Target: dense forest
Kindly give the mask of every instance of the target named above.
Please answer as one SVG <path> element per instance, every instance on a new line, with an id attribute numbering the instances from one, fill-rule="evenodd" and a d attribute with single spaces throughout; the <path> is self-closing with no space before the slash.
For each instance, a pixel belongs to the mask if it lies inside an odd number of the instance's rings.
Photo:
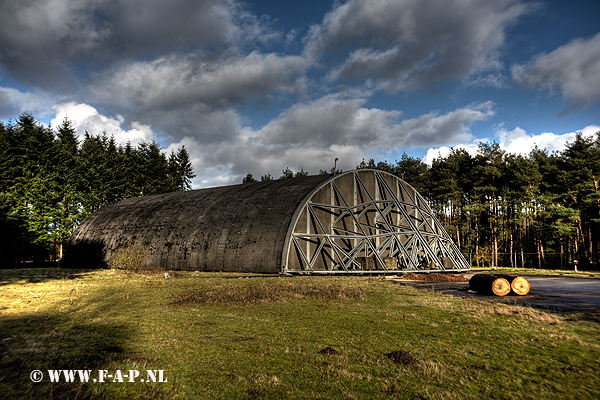
<path id="1" fill-rule="evenodd" d="M 364 160 L 356 167 L 379 169 L 393 174 L 408 182 L 426 198 L 461 251 L 473 266 L 492 266 L 572 269 L 576 259 L 580 268 L 595 269 L 599 266 L 600 210 L 600 131 L 595 138 L 587 138 L 577 133 L 575 140 L 562 152 L 550 154 L 542 149 L 535 149 L 526 156 L 505 153 L 497 143 L 480 143 L 475 157 L 461 149 L 453 149 L 448 156 L 436 158 L 430 166 L 405 154 L 393 163 Z M 295 174 L 287 167 L 279 179 L 304 175 L 303 171 Z M 243 183 L 256 182 L 249 173 Z M 270 180 L 272 176 L 266 175 L 260 180 Z"/>
<path id="2" fill-rule="evenodd" d="M 461 149 L 454 149 L 445 157 L 439 156 L 430 166 L 405 154 L 395 162 L 363 160 L 356 168 L 374 168 L 394 174 L 414 186 L 430 203 L 461 251 L 473 266 L 495 266 L 573 268 L 573 261 L 578 260 L 580 268 L 597 269 L 600 259 L 600 131 L 592 139 L 578 134 L 564 151 L 550 154 L 542 149 L 535 149 L 526 156 L 505 153 L 497 143 L 481 143 L 475 157 Z M 125 198 L 191 189 L 191 180 L 194 175 L 188 151 L 183 147 L 166 155 L 156 140 L 136 145 L 118 145 L 113 137 L 85 135 L 81 143 L 70 121 L 66 119 L 56 128 L 42 126 L 30 113 L 24 113 L 14 122 L 0 123 L 0 266 L 29 265 L 39 266 L 60 257 L 62 246 L 79 223 L 89 214 L 102 206 Z M 280 179 L 309 175 L 303 170 L 297 172 L 285 167 Z M 258 181 L 249 173 L 242 182 L 249 183 Z M 261 181 L 275 179 L 268 174 L 261 177 Z M 333 172 L 321 170 L 322 174 Z"/>
<path id="3" fill-rule="evenodd" d="M 41 266 L 60 258 L 62 246 L 70 236 L 73 230 L 87 215 L 105 205 L 125 198 L 184 190 L 189 190 L 194 175 L 189 155 L 184 146 L 166 155 L 157 141 L 144 142 L 134 147 L 129 143 L 125 146 L 118 145 L 113 137 L 105 135 L 94 136 L 86 133 L 81 144 L 70 120 L 66 119 L 55 129 L 39 124 L 31 114 L 25 112 L 14 122 L 0 123 L 0 267 L 20 266 Z"/>

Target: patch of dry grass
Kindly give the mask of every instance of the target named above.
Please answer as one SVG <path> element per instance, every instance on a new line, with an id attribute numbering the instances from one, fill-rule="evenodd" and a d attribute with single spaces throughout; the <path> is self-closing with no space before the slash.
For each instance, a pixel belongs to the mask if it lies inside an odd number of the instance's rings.
<path id="1" fill-rule="evenodd" d="M 236 306 L 278 302 L 302 299 L 340 300 L 351 299 L 364 300 L 364 291 L 361 287 L 353 288 L 345 287 L 337 283 L 331 282 L 327 284 L 319 283 L 290 281 L 286 282 L 272 281 L 265 281 L 242 286 L 236 283 L 224 284 L 210 289 L 192 290 L 175 296 L 174 303 L 179 305 L 194 303 L 209 304 L 232 305 Z"/>
<path id="2" fill-rule="evenodd" d="M 500 303 L 494 303 L 491 308 L 485 311 L 487 313 L 491 313 L 495 315 L 500 315 L 513 316 L 533 322 L 542 323 L 547 323 L 553 325 L 561 323 L 561 319 L 555 315 L 548 313 L 529 307 L 513 305 L 509 305 Z"/>

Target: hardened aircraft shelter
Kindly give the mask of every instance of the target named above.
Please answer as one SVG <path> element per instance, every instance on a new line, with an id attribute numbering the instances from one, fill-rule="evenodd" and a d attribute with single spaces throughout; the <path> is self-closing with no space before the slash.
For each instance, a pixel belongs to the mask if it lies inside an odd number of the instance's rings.
<path id="1" fill-rule="evenodd" d="M 104 207 L 90 215 L 75 231 L 65 249 L 61 265 L 66 267 L 93 268 L 107 266 L 112 254 L 120 248 L 135 243 L 147 250 L 146 265 L 176 270 L 229 271 L 291 274 L 332 274 L 462 271 L 469 270 L 470 266 L 453 242 L 421 195 L 406 182 L 391 174 L 375 170 L 356 170 L 334 175 L 320 175 L 205 189 L 126 199 Z"/>

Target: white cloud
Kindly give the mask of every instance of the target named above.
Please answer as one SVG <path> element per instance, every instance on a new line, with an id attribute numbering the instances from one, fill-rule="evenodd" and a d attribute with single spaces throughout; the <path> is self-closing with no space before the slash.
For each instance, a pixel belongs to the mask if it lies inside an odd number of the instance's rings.
<path id="1" fill-rule="evenodd" d="M 236 135 L 217 141 L 202 143 L 200 138 L 191 136 L 171 146 L 185 145 L 192 157 L 197 177 L 194 181 L 194 187 L 204 187 L 227 183 L 239 183 L 249 171 L 256 177 L 269 173 L 275 177 L 280 176 L 282 168 L 288 167 L 296 171 L 303 169 L 316 174 L 320 169 L 329 170 L 333 167 L 335 158 L 339 158 L 338 167 L 347 170 L 352 169 L 369 154 L 396 151 L 404 147 L 420 146 L 428 144 L 444 145 L 471 138 L 470 129 L 471 124 L 489 118 L 494 112 L 492 102 L 471 105 L 443 114 L 433 112 L 414 119 L 400 120 L 401 112 L 365 107 L 366 99 L 335 94 L 292 106 L 260 129 L 241 127 Z"/>
<path id="2" fill-rule="evenodd" d="M 593 37 L 585 39 L 578 39 L 558 48 L 550 53 L 537 56 L 534 60 L 527 64 L 513 65 L 511 70 L 514 81 L 531 88 L 540 88 L 552 91 L 557 87 L 563 96 L 579 104 L 590 105 L 600 100 L 600 32 Z"/>
<path id="3" fill-rule="evenodd" d="M 434 159 L 441 157 L 443 158 L 447 157 L 450 153 L 452 149 L 458 150 L 461 149 L 466 151 L 472 156 L 476 156 L 478 149 L 478 144 L 472 143 L 466 143 L 464 144 L 459 144 L 455 146 L 450 147 L 446 146 L 442 146 L 435 148 L 429 148 L 426 153 L 422 160 L 425 163 L 430 166 L 432 165 Z"/>
<path id="4" fill-rule="evenodd" d="M 477 121 L 482 121 L 487 119 L 495 114 L 494 108 L 494 103 L 489 101 L 482 103 L 475 103 L 463 108 L 460 108 L 442 115 L 437 112 L 432 112 L 413 119 L 404 120 L 394 129 L 399 136 L 393 138 L 399 146 L 424 146 L 436 144 L 447 145 L 461 141 L 468 140 L 472 137 L 470 130 L 470 126 Z M 393 141 L 388 144 L 392 145 Z"/>
<path id="5" fill-rule="evenodd" d="M 0 87 L 0 118 L 5 117 L 13 118 L 24 111 L 30 112 L 37 118 L 42 118 L 52 114 L 52 106 L 57 100 L 59 96 L 40 91 L 22 92 L 14 88 Z"/>
<path id="6" fill-rule="evenodd" d="M 143 141 L 148 141 L 156 137 L 150 126 L 137 122 L 131 123 L 130 129 L 126 129 L 122 126 L 124 119 L 120 114 L 115 117 L 108 117 L 101 114 L 93 107 L 87 104 L 70 102 L 56 104 L 53 108 L 56 114 L 55 118 L 51 122 L 52 126 L 59 126 L 65 117 L 69 119 L 72 123 L 81 140 L 86 131 L 91 135 L 101 135 L 105 133 L 109 136 L 114 136 L 117 143 L 123 145 L 130 142 L 133 146 Z"/>
<path id="7" fill-rule="evenodd" d="M 576 132 L 572 132 L 557 134 L 549 132 L 545 132 L 538 134 L 529 134 L 519 126 L 509 132 L 501 127 L 495 134 L 495 138 L 502 150 L 512 154 L 528 155 L 534 148 L 545 149 L 548 153 L 565 151 L 567 142 L 573 142 L 579 131 L 584 137 L 591 137 L 600 131 L 600 126 L 596 125 L 589 125 Z M 430 166 L 433 160 L 438 157 L 447 157 L 452 148 L 457 149 L 463 149 L 473 156 L 477 154 L 479 148 L 478 143 L 472 142 L 455 144 L 451 147 L 445 146 L 435 147 L 429 148 L 422 160 Z M 482 141 L 479 138 L 477 142 Z"/>
<path id="8" fill-rule="evenodd" d="M 281 57 L 274 54 L 262 54 L 253 52 L 244 57 L 233 57 L 223 60 L 213 60 L 200 54 L 183 56 L 165 56 L 149 62 L 133 62 L 95 78 L 88 88 L 91 97 L 102 103 L 121 106 L 134 105 L 145 110 L 162 109 L 173 109 L 198 102 L 221 107 L 232 102 L 263 96 L 274 91 L 295 89 L 296 81 L 303 72 L 307 64 L 301 56 L 287 56 Z"/>
<path id="9" fill-rule="evenodd" d="M 248 136 L 258 138 L 262 141 L 271 145 L 310 146 L 328 146 L 333 144 L 342 143 L 353 145 L 370 145 L 389 130 L 401 113 L 397 111 L 387 111 L 374 108 L 369 109 L 362 107 L 366 100 L 362 98 L 345 98 L 335 93 L 310 102 L 296 104 L 271 121 L 258 131 L 254 132 L 246 131 Z"/>
<path id="10" fill-rule="evenodd" d="M 270 122 L 258 131 L 248 134 L 270 144 L 280 144 L 325 146 L 341 143 L 362 146 L 368 149 L 383 149 L 392 146 L 418 146 L 434 143 L 443 144 L 470 138 L 470 125 L 475 122 L 487 119 L 494 114 L 492 102 L 473 104 L 441 115 L 437 112 L 432 112 L 413 119 L 399 120 L 401 112 L 362 107 L 367 101 L 363 98 L 345 98 L 335 93 L 307 103 L 295 105 Z"/>
<path id="11" fill-rule="evenodd" d="M 375 0 L 371 1 L 351 0 L 339 4 L 325 16 L 321 25 L 313 26 L 307 38 L 306 54 L 318 58 L 325 58 L 327 63 L 337 64 L 330 75 L 332 79 L 341 81 L 374 79 L 378 84 L 379 88 L 391 92 L 421 88 L 430 88 L 438 81 L 464 79 L 474 74 L 501 69 L 500 53 L 505 42 L 505 31 L 523 15 L 531 11 L 532 7 L 517 0 L 452 0 L 440 2 L 427 2 L 416 0 Z M 328 59 L 328 53 L 342 54 L 345 60 Z M 497 80 L 487 80 L 497 85 Z M 487 79 L 479 79 L 480 85 Z"/>
<path id="12" fill-rule="evenodd" d="M 525 155 L 529 154 L 536 146 L 541 149 L 545 149 L 550 153 L 557 151 L 564 151 L 567 142 L 574 142 L 577 132 L 573 132 L 558 134 L 546 132 L 536 135 L 529 135 L 522 129 L 517 127 L 511 131 L 507 131 L 501 128 L 496 134 L 501 148 L 509 153 Z M 600 131 L 600 126 L 594 125 L 584 127 L 580 132 L 586 137 L 593 136 L 596 132 Z"/>

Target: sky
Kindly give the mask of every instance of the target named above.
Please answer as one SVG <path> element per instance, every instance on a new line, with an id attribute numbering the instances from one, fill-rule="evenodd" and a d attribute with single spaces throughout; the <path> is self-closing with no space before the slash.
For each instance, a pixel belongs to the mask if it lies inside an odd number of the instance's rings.
<path id="1" fill-rule="evenodd" d="M 240 183 L 246 174 L 280 176 L 285 168 L 315 174 L 336 165 L 343 170 L 353 169 L 364 159 L 393 162 L 405 153 L 429 163 L 452 148 L 463 148 L 475 154 L 479 142 L 497 142 L 507 152 L 526 154 L 535 146 L 558 152 L 580 132 L 589 136 L 600 130 L 600 1 L 563 0 L 334 0 L 253 0 L 0 0 L 0 119 L 6 123 L 29 111 L 42 123 L 57 127 L 67 116 L 81 137 L 84 133 L 113 135 L 120 144 L 158 140 L 166 152 L 185 146 L 191 157 L 195 173 L 194 189 Z"/>

